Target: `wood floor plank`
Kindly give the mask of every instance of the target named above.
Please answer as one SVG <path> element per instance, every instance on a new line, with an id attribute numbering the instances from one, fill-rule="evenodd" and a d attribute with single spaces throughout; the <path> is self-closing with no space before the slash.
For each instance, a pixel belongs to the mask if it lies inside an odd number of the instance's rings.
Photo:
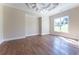
<path id="1" fill-rule="evenodd" d="M 67 41 L 68 38 L 64 38 L 62 39 L 57 36 L 49 35 L 44 35 L 42 36 L 39 35 L 35 36 L 31 36 L 18 40 L 13 40 L 5 42 L 0 45 L 0 55 L 79 55 L 79 46 L 75 46 L 75 45 L 68 42 Z"/>

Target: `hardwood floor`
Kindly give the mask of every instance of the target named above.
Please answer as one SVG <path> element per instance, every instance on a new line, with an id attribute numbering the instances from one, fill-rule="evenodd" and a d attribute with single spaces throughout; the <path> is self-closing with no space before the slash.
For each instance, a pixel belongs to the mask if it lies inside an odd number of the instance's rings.
<path id="1" fill-rule="evenodd" d="M 0 46 L 0 54 L 3 55 L 78 55 L 79 53 L 79 46 L 77 45 L 72 44 L 67 41 L 66 42 L 67 38 L 61 38 L 58 36 L 49 35 L 45 35 L 43 36 L 31 36 L 23 39 L 15 40 L 10 41 L 2 43 Z"/>

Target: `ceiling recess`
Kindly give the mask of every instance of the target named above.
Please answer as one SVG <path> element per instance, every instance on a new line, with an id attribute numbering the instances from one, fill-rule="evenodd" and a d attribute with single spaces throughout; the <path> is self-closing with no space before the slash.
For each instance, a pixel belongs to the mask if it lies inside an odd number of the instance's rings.
<path id="1" fill-rule="evenodd" d="M 52 10 L 56 8 L 59 4 L 60 3 L 25 3 L 28 8 L 30 8 L 30 9 L 35 11 L 36 12 L 43 13 L 47 13 L 47 12 Z"/>

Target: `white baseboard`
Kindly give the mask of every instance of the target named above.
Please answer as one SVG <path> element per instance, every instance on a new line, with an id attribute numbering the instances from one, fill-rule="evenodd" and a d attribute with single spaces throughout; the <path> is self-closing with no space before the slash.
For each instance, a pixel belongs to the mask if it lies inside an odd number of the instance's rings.
<path id="1" fill-rule="evenodd" d="M 4 41 L 3 37 L 1 35 L 0 37 L 0 43 L 1 45 Z"/>
<path id="2" fill-rule="evenodd" d="M 29 35 L 22 36 L 20 37 L 16 37 L 4 39 L 6 41 L 15 40 L 25 38 L 29 36 L 37 35 L 39 34 L 31 34 Z"/>
<path id="3" fill-rule="evenodd" d="M 9 38 L 5 38 L 4 41 L 16 40 L 19 39 L 25 38 L 29 36 L 40 35 L 38 34 L 29 34 L 31 35 L 27 35 L 18 37 Z M 2 40 L 1 42 L 3 42 Z"/>
<path id="4" fill-rule="evenodd" d="M 79 41 L 79 36 L 74 34 L 66 33 L 52 33 L 52 35 L 57 35 L 70 38 L 73 39 L 78 39 Z"/>
<path id="5" fill-rule="evenodd" d="M 4 40 L 6 41 L 15 40 L 25 38 L 27 36 L 20 36 L 22 37 L 18 37 L 8 38 Z"/>
<path id="6" fill-rule="evenodd" d="M 43 33 L 40 35 L 46 35 L 50 33 L 48 33 Z"/>
<path id="7" fill-rule="evenodd" d="M 40 35 L 38 34 L 28 34 L 30 35 L 26 35 L 26 37 L 29 36 Z"/>
<path id="8" fill-rule="evenodd" d="M 0 44 L 2 44 L 4 41 L 5 40 L 0 40 Z"/>

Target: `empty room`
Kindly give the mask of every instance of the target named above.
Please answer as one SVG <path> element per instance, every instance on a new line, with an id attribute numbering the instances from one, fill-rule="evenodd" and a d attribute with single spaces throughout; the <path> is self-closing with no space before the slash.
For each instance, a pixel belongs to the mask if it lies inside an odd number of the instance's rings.
<path id="1" fill-rule="evenodd" d="M 0 3 L 0 55 L 79 55 L 79 4 L 77 3 Z"/>

